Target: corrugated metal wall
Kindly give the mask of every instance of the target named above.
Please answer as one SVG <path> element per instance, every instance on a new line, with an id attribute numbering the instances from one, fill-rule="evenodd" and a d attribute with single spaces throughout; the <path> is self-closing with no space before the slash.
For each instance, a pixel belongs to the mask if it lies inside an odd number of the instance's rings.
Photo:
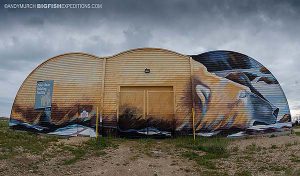
<path id="1" fill-rule="evenodd" d="M 191 110 L 193 106 L 192 100 L 194 97 L 196 116 L 196 124 L 197 130 L 210 131 L 228 129 L 247 129 L 255 122 L 273 124 L 284 117 L 288 120 L 289 112 L 288 104 L 280 86 L 277 81 L 269 71 L 256 61 L 244 55 L 231 52 L 211 52 L 191 57 L 179 54 L 168 50 L 151 48 L 144 48 L 131 50 L 106 58 L 101 58 L 86 54 L 76 53 L 61 55 L 48 60 L 42 64 L 29 75 L 22 85 L 17 95 L 12 109 L 11 118 L 31 123 L 38 122 L 43 111 L 34 109 L 36 85 L 37 81 L 46 80 L 54 80 L 51 120 L 54 124 L 59 125 L 79 117 L 80 110 L 85 109 L 89 112 L 89 117 L 95 117 L 96 106 L 102 112 L 104 125 L 113 127 L 117 127 L 119 98 L 120 87 L 136 86 L 141 88 L 159 86 L 163 90 L 163 86 L 171 88 L 175 95 L 175 117 L 177 130 L 186 129 L 191 129 Z M 150 69 L 150 73 L 145 73 L 145 68 Z"/>
<path id="2" fill-rule="evenodd" d="M 241 90 L 250 90 L 247 87 L 219 77 L 207 71 L 205 67 L 200 63 L 193 60 L 193 72 L 194 76 L 193 79 L 195 91 L 195 100 L 196 126 L 197 130 L 208 130 L 208 131 L 216 129 L 223 128 L 230 123 L 230 125 L 237 124 L 237 128 L 240 125 L 247 126 L 250 122 L 249 115 L 247 111 L 244 107 L 240 106 L 240 108 L 234 105 L 243 104 L 243 102 L 237 102 L 238 97 Z"/>
<path id="3" fill-rule="evenodd" d="M 41 80 L 54 80 L 52 103 L 52 107 L 51 120 L 56 124 L 61 124 L 76 116 L 78 117 L 78 108 L 87 108 L 90 112 L 94 112 L 96 106 L 100 106 L 101 101 L 102 67 L 103 60 L 91 55 L 78 53 L 74 53 L 72 54 L 67 54 L 58 56 L 49 60 L 42 64 L 31 73 L 24 82 L 17 95 L 12 110 L 11 117 L 15 119 L 31 122 L 38 121 L 42 111 L 34 110 L 36 83 Z"/>
<path id="4" fill-rule="evenodd" d="M 193 79 L 195 91 L 197 126 L 197 130 L 209 131 L 227 129 L 245 129 L 258 124 L 265 125 L 274 124 L 281 120 L 283 117 L 286 123 L 290 114 L 286 98 L 276 78 L 261 64 L 255 60 L 243 54 L 229 51 L 213 51 L 197 55 L 191 56 L 193 59 Z"/>
<path id="5" fill-rule="evenodd" d="M 190 119 L 191 105 L 191 92 L 190 77 L 191 73 L 190 70 L 189 57 L 165 50 L 159 49 L 146 48 L 144 49 L 137 49 L 122 53 L 107 59 L 106 66 L 105 86 L 104 107 L 104 116 L 116 117 L 118 102 L 117 93 L 120 86 L 173 86 L 175 92 L 176 102 L 176 112 L 177 120 L 182 122 L 186 118 Z M 144 72 L 145 68 L 150 68 L 150 73 L 146 74 Z"/>
<path id="6" fill-rule="evenodd" d="M 105 126 L 116 126 L 117 119 L 118 97 L 118 93 L 120 86 L 154 86 L 173 86 L 176 100 L 176 105 L 175 109 L 178 122 L 189 121 L 191 113 L 191 90 L 190 77 L 191 73 L 190 68 L 189 57 L 165 50 L 145 48 L 132 50 L 111 57 L 106 59 L 105 73 L 103 69 L 104 59 L 89 55 L 77 53 L 61 55 L 51 59 L 42 64 L 30 74 L 21 87 L 16 97 L 12 111 L 11 116 L 14 119 L 30 122 L 38 121 L 43 111 L 34 110 L 35 92 L 36 82 L 42 80 L 54 80 L 54 86 L 52 102 L 52 121 L 56 124 L 61 124 L 71 119 L 79 116 L 78 110 L 82 105 L 94 114 L 96 106 L 101 106 L 102 89 L 101 91 L 103 74 L 105 74 L 104 93 L 103 117 Z M 145 68 L 149 68 L 152 72 L 148 74 L 143 73 Z"/>

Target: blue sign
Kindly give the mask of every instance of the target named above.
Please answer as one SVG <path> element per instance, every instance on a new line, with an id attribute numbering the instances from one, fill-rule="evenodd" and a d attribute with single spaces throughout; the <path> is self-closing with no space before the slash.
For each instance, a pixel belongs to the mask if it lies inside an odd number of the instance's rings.
<path id="1" fill-rule="evenodd" d="M 38 81 L 36 87 L 35 104 L 35 109 L 40 109 L 51 108 L 52 101 L 53 85 L 54 81 L 52 80 L 46 80 L 44 81 Z"/>

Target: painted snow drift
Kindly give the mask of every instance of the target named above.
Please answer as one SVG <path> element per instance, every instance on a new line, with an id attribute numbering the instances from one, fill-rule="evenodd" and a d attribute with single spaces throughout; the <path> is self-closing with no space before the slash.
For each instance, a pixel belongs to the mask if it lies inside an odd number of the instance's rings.
<path id="1" fill-rule="evenodd" d="M 138 74 L 131 79 L 127 78 L 118 78 L 127 71 L 128 65 L 122 70 L 122 64 L 113 65 L 114 60 L 111 61 L 112 71 L 105 67 L 101 58 L 85 54 L 74 54 L 62 59 L 55 58 L 50 62 L 45 62 L 30 74 L 21 87 L 14 102 L 10 119 L 10 126 L 14 128 L 58 135 L 76 136 L 80 135 L 95 136 L 96 108 L 100 107 L 102 114 L 99 126 L 100 134 L 106 135 L 112 133 L 116 133 L 121 136 L 134 137 L 150 136 L 157 137 L 168 137 L 176 135 L 189 135 L 193 131 L 191 109 L 195 108 L 195 127 L 197 135 L 206 136 L 221 135 L 231 137 L 259 134 L 273 132 L 283 132 L 291 129 L 291 118 L 288 104 L 285 96 L 277 80 L 266 67 L 246 55 L 230 51 L 214 51 L 192 56 L 181 55 L 178 59 L 185 67 L 180 72 L 187 74 L 183 77 L 171 75 L 176 70 L 170 66 L 172 62 L 177 62 L 177 60 L 168 60 L 158 64 L 153 64 L 154 54 L 157 50 L 145 49 L 145 53 L 149 56 L 149 63 L 146 59 L 138 62 L 140 65 L 152 63 L 153 73 L 149 68 L 149 73 L 139 72 L 129 70 L 128 74 Z M 137 82 L 142 82 L 145 86 L 136 88 L 136 94 L 129 93 L 126 97 L 124 104 L 120 105 L 120 93 L 117 87 L 123 84 L 133 86 Z M 130 60 L 130 56 L 119 54 L 121 63 L 126 58 L 126 64 L 138 63 Z M 169 58 L 179 57 L 177 53 L 168 55 L 168 50 L 158 50 Z M 158 70 L 164 67 L 174 69 L 163 76 L 159 75 L 165 70 Z M 166 86 L 154 97 L 158 91 L 157 84 Z M 108 71 L 109 78 L 104 77 L 102 68 Z M 156 112 L 152 114 L 148 112 L 156 108 L 164 113 Z M 110 86 L 106 85 L 101 78 L 105 78 Z M 108 86 L 105 93 L 101 87 Z M 175 102 L 171 107 L 170 102 Z M 157 74 L 154 72 L 157 66 Z M 154 79 L 155 73 L 158 79 Z M 133 101 L 126 105 L 127 101 Z"/>

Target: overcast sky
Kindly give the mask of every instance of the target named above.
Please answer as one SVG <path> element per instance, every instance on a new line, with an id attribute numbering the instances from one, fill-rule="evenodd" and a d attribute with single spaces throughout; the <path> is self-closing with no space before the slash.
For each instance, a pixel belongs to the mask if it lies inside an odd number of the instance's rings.
<path id="1" fill-rule="evenodd" d="M 18 2 L 14 1 L 1 2 L 0 13 L 0 116 L 9 116 L 12 104 L 17 91 L 23 81 L 32 70 L 42 62 L 51 57 L 68 52 L 85 52 L 100 56 L 108 56 L 131 48 L 150 47 L 156 47 L 165 48 L 185 54 L 198 54 L 213 50 L 231 50 L 243 53 L 257 60 L 267 67 L 278 80 L 287 96 L 293 117 L 300 113 L 300 1 L 248 0 L 217 0 L 213 1 L 189 0 L 156 0 L 152 1 L 130 0 L 107 0 L 105 1 L 89 1 L 102 4 L 102 8 L 96 9 L 10 9 L 4 8 L 5 3 Z M 39 1 L 22 0 L 21 3 L 35 3 Z M 51 4 L 56 1 L 47 1 Z M 81 1 L 72 1 L 78 3 Z"/>

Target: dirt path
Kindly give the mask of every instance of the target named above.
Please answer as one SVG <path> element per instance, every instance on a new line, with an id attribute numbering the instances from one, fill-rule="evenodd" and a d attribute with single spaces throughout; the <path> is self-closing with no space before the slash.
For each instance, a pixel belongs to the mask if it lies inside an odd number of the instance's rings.
<path id="1" fill-rule="evenodd" d="M 57 165 L 58 159 L 53 159 L 47 163 L 40 164 L 38 173 L 42 174 L 55 176 L 62 175 L 94 175 L 125 176 L 152 176 L 159 175 L 170 176 L 198 175 L 194 167 L 195 162 L 184 159 L 179 156 L 174 155 L 173 150 L 175 149 L 167 149 L 165 145 L 160 145 L 160 143 L 155 141 L 156 145 L 150 149 L 147 143 L 128 140 L 119 144 L 118 148 L 112 148 L 105 150 L 105 154 L 99 157 L 93 156 L 77 162 L 71 165 Z M 82 141 L 82 139 L 72 139 L 72 144 L 76 141 Z M 149 145 L 153 145 L 151 141 Z"/>
<path id="2" fill-rule="evenodd" d="M 167 176 L 176 175 L 198 175 L 191 169 L 194 164 L 188 161 L 182 159 L 177 156 L 174 156 L 165 152 L 165 151 L 157 149 L 157 145 L 154 150 L 149 150 L 149 153 L 144 153 L 138 150 L 136 142 L 130 142 L 126 142 L 121 144 L 118 149 L 114 150 L 107 151 L 109 154 L 103 157 L 99 158 L 94 157 L 87 160 L 76 163 L 76 165 L 71 167 L 77 168 L 77 175 L 106 175 L 117 176 L 121 175 L 126 176 L 135 176 L 146 175 L 144 176 L 163 175 Z M 85 169 L 88 167 L 89 169 Z"/>

